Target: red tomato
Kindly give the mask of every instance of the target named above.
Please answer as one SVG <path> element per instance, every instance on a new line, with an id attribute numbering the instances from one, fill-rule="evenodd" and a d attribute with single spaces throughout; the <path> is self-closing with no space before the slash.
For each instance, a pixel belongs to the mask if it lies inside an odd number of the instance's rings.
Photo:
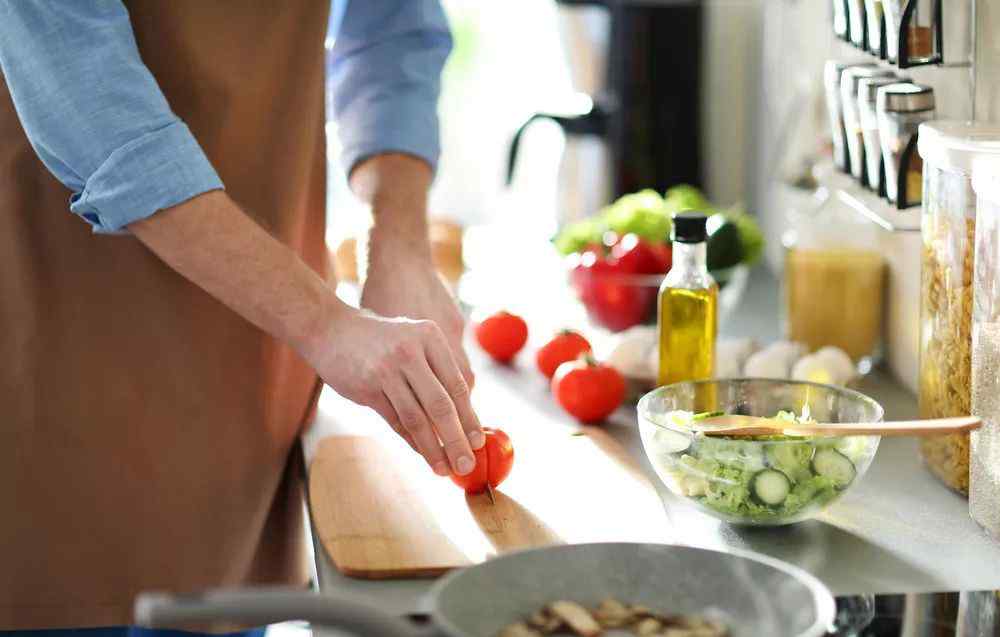
<path id="1" fill-rule="evenodd" d="M 475 336 L 481 347 L 493 358 L 499 362 L 508 363 L 526 343 L 528 335 L 528 326 L 522 318 L 504 311 L 493 314 L 475 325 Z"/>
<path id="2" fill-rule="evenodd" d="M 571 275 L 571 280 L 578 297 L 593 320 L 613 331 L 620 331 L 642 323 L 655 314 L 657 287 L 652 285 L 643 285 L 634 280 L 636 273 L 625 271 L 619 261 L 613 257 L 605 257 L 594 251 L 587 251 L 581 255 Z"/>
<path id="3" fill-rule="evenodd" d="M 665 274 L 668 269 L 663 269 L 664 263 L 662 255 L 652 244 L 641 239 L 636 234 L 627 234 L 612 248 L 612 256 L 618 260 L 618 265 L 620 272 L 632 274 Z"/>
<path id="4" fill-rule="evenodd" d="M 668 244 L 651 244 L 650 248 L 658 260 L 659 262 L 659 271 L 664 273 L 669 272 L 672 266 L 672 247 Z"/>
<path id="5" fill-rule="evenodd" d="M 625 382 L 619 372 L 612 367 L 598 363 L 591 356 L 583 356 L 577 360 L 565 363 L 559 366 L 552 380 L 552 390 L 559 404 L 569 413 L 581 421 L 587 423 L 601 421 L 611 414 L 625 399 Z"/>
<path id="6" fill-rule="evenodd" d="M 486 443 L 481 449 L 475 450 L 476 466 L 472 472 L 466 475 L 460 475 L 452 474 L 451 478 L 454 483 L 470 494 L 481 493 L 487 489 L 487 484 L 495 488 L 501 484 L 510 473 L 514 459 L 514 452 L 512 444 L 507 434 L 500 429 L 484 428 Z"/>
<path id="7" fill-rule="evenodd" d="M 551 378 L 562 363 L 574 360 L 582 354 L 591 351 L 591 346 L 587 339 L 577 332 L 570 330 L 563 330 L 557 334 L 547 343 L 538 350 L 536 356 L 536 362 L 539 369 L 546 377 Z"/>

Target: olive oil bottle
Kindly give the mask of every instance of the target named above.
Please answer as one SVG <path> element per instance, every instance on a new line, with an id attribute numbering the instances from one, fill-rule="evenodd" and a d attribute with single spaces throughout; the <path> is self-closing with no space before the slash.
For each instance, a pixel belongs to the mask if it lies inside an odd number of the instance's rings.
<path id="1" fill-rule="evenodd" d="M 717 327 L 718 286 L 706 269 L 706 214 L 691 211 L 674 215 L 672 237 L 673 242 L 672 267 L 661 285 L 658 300 L 659 371 L 658 380 L 660 385 L 690 380 L 708 379 L 713 376 Z"/>

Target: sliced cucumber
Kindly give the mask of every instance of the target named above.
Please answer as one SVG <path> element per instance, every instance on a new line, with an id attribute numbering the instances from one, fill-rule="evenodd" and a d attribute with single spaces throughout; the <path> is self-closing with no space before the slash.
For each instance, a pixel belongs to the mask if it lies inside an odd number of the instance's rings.
<path id="1" fill-rule="evenodd" d="M 856 468 L 849 458 L 834 448 L 823 448 L 816 451 L 812 461 L 813 471 L 818 475 L 831 479 L 837 487 L 842 488 L 847 486 L 855 479 L 857 472 Z"/>
<path id="2" fill-rule="evenodd" d="M 791 490 L 791 481 L 783 472 L 773 469 L 766 469 L 754 474 L 750 484 L 750 490 L 753 498 L 762 504 L 769 506 L 779 506 L 784 503 Z"/>

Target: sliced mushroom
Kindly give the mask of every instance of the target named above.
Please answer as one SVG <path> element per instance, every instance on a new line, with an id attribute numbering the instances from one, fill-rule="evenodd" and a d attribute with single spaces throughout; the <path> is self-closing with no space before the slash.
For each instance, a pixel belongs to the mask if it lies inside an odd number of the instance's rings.
<path id="1" fill-rule="evenodd" d="M 641 617 L 651 617 L 655 615 L 652 610 L 647 607 L 640 605 L 631 605 L 631 611 L 634 616 Z"/>
<path id="2" fill-rule="evenodd" d="M 634 633 L 640 637 L 649 637 L 659 634 L 663 627 L 663 624 L 657 619 L 652 617 L 648 617 L 637 622 L 634 628 Z"/>
<path id="3" fill-rule="evenodd" d="M 616 628 L 624 626 L 632 622 L 633 618 L 633 614 L 628 607 L 619 601 L 612 598 L 608 598 L 602 601 L 594 613 L 594 616 L 601 625 L 606 628 Z"/>
<path id="4" fill-rule="evenodd" d="M 728 632 L 725 626 L 719 622 L 702 616 L 694 615 L 690 615 L 682 617 L 683 626 L 696 632 L 696 637 L 707 637 L 724 636 Z"/>
<path id="5" fill-rule="evenodd" d="M 548 608 L 551 613 L 560 619 L 575 633 L 581 637 L 596 637 L 602 633 L 602 628 L 586 608 L 572 601 L 560 600 L 550 604 Z"/>
<path id="6" fill-rule="evenodd" d="M 550 634 L 562 627 L 563 623 L 561 619 L 551 614 L 547 609 L 543 608 L 535 612 L 528 620 L 528 624 L 532 627 L 540 631 L 544 634 Z"/>
<path id="7" fill-rule="evenodd" d="M 691 629 L 685 628 L 671 627 L 673 628 L 668 628 L 663 632 L 661 633 L 661 637 L 694 637 L 695 633 Z"/>
<path id="8" fill-rule="evenodd" d="M 541 637 L 541 633 L 529 627 L 524 622 L 517 622 L 507 626 L 499 633 L 499 637 Z"/>

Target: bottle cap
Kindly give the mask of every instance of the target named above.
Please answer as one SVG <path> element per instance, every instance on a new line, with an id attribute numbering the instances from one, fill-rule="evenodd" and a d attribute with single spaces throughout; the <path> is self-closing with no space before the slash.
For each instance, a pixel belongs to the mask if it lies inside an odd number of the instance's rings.
<path id="1" fill-rule="evenodd" d="M 872 106 L 873 110 L 876 103 L 877 94 L 880 87 L 903 82 L 909 82 L 908 78 L 893 76 L 883 76 L 881 77 L 863 77 L 858 80 L 858 97 L 859 103 L 863 102 Z"/>
<path id="2" fill-rule="evenodd" d="M 687 211 L 673 215 L 673 223 L 671 235 L 672 240 L 683 243 L 697 243 L 704 242 L 707 237 L 706 227 L 707 217 L 705 213 L 697 211 Z"/>
<path id="3" fill-rule="evenodd" d="M 934 92 L 931 87 L 910 82 L 901 82 L 884 86 L 877 89 L 877 110 L 884 112 L 899 112 L 904 113 L 933 111 L 935 107 L 935 99 Z"/>

